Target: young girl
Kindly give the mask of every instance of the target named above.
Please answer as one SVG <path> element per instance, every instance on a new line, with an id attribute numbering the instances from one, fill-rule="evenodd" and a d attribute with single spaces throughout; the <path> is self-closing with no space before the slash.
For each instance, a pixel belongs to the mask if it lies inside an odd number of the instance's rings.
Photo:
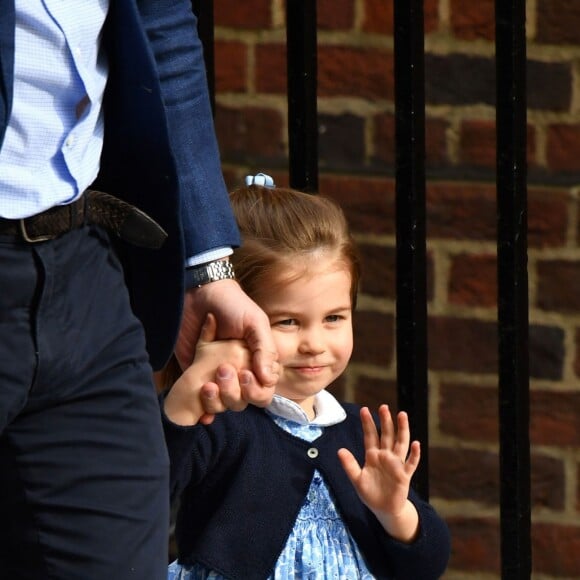
<path id="1" fill-rule="evenodd" d="M 165 397 L 166 436 L 171 458 L 173 493 L 181 493 L 175 533 L 179 559 L 169 566 L 169 580 L 266 579 L 437 579 L 445 571 L 450 551 L 449 531 L 439 515 L 409 487 L 420 458 L 420 442 L 411 442 L 406 413 L 396 415 L 396 429 L 388 405 L 381 405 L 375 419 L 367 408 L 339 402 L 325 389 L 345 370 L 353 349 L 352 317 L 359 278 L 359 261 L 341 209 L 329 199 L 287 189 L 267 187 L 270 178 L 260 177 L 263 186 L 253 183 L 232 193 L 231 200 L 243 238 L 243 246 L 232 256 L 237 278 L 244 289 L 269 316 L 281 367 L 273 401 L 265 409 L 249 406 L 244 411 L 219 413 L 211 423 L 202 412 L 185 420 L 179 416 L 180 402 L 186 391 L 179 379 Z M 215 323 L 210 316 L 201 335 L 193 365 L 186 370 L 188 383 L 202 386 L 213 378 L 218 363 L 228 361 L 239 369 L 248 365 L 246 348 L 238 341 L 215 341 Z M 193 428 L 182 426 L 198 422 Z"/>

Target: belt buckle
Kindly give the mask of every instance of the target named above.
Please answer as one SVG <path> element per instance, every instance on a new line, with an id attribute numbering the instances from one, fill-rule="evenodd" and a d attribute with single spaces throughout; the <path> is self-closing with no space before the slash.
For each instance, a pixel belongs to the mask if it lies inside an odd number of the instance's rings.
<path id="1" fill-rule="evenodd" d="M 18 220 L 21 234 L 25 241 L 32 243 L 37 243 L 53 239 L 54 235 L 46 235 L 32 236 L 28 233 L 26 225 L 26 218 L 22 218 Z"/>

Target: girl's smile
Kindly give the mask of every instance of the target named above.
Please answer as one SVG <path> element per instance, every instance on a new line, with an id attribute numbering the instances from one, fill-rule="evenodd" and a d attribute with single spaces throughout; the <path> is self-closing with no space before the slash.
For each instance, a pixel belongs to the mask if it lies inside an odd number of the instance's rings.
<path id="1" fill-rule="evenodd" d="M 298 374 L 306 376 L 315 376 L 323 372 L 325 367 L 323 366 L 291 366 L 285 365 L 284 369 L 289 371 L 293 371 Z"/>

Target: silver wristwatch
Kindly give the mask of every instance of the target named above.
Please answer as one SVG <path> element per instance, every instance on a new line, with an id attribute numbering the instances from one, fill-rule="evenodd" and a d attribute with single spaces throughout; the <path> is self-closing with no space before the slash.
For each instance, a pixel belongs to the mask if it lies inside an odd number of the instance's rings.
<path id="1" fill-rule="evenodd" d="M 196 266 L 190 267 L 185 270 L 186 280 L 186 287 L 199 287 L 212 282 L 227 279 L 235 279 L 235 275 L 233 267 L 229 261 L 219 260 Z"/>

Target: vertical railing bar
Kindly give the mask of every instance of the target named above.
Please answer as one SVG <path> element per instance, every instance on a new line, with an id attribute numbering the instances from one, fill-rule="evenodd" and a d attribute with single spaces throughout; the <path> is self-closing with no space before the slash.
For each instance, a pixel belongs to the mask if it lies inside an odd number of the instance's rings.
<path id="1" fill-rule="evenodd" d="M 396 122 L 396 211 L 397 277 L 396 332 L 398 397 L 399 407 L 409 413 L 412 438 L 420 440 L 422 451 L 421 463 L 414 477 L 413 486 L 424 499 L 429 498 L 428 473 L 429 469 L 427 339 L 425 176 L 425 117 L 423 0 L 394 0 L 395 100 Z"/>
<path id="2" fill-rule="evenodd" d="M 500 510 L 502 579 L 509 580 L 530 579 L 531 570 L 529 391 L 527 242 L 526 137 L 527 122 L 526 73 L 525 0 L 495 0 L 496 29 L 496 47 L 497 103 L 496 108 L 497 146 L 498 256 L 499 397 L 500 447 Z"/>
<path id="3" fill-rule="evenodd" d="M 204 49 L 204 58 L 211 106 L 213 114 L 215 115 L 215 58 L 214 35 L 214 4 L 213 0 L 192 0 L 192 9 L 198 20 L 198 33 Z"/>
<path id="4" fill-rule="evenodd" d="M 287 35 L 288 120 L 290 186 L 300 190 L 313 193 L 318 191 L 318 130 L 317 107 L 317 22 L 316 1 L 286 0 Z"/>

